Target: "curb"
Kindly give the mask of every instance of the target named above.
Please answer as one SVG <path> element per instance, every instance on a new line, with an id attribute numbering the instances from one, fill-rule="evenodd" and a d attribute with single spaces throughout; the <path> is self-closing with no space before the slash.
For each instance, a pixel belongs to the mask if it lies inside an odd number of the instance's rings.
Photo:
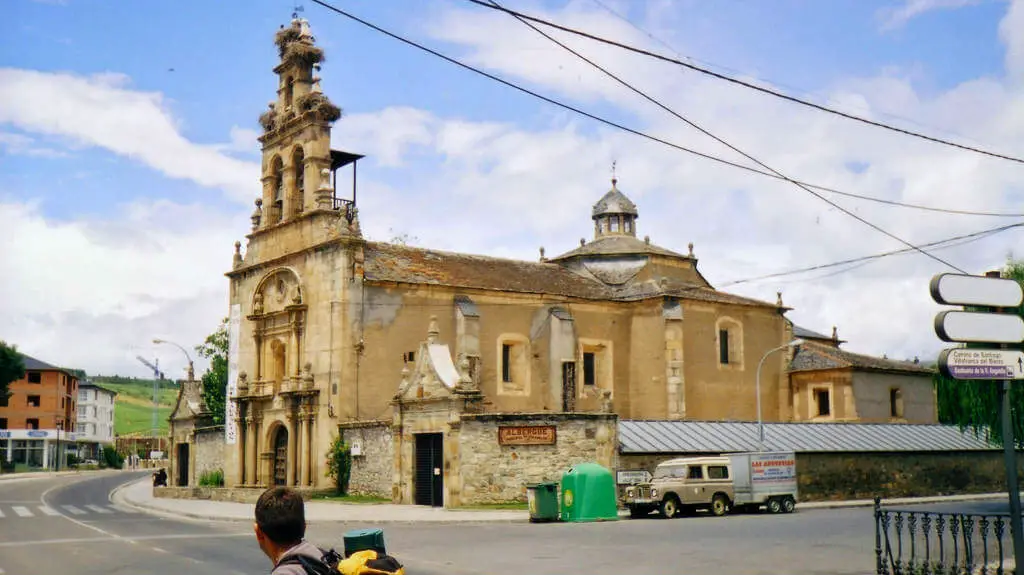
<path id="1" fill-rule="evenodd" d="M 146 478 L 138 481 L 124 483 L 114 488 L 108 496 L 111 502 L 135 509 L 146 514 L 188 520 L 200 520 L 204 522 L 213 522 L 232 523 L 252 521 L 248 518 L 222 517 L 214 517 L 210 515 L 186 511 L 175 511 L 131 500 L 119 492 L 137 483 L 150 480 Z M 521 519 L 484 520 L 464 519 L 457 520 L 407 519 L 377 519 L 369 520 L 345 518 L 331 519 L 307 519 L 307 525 L 330 525 L 345 522 L 371 522 L 377 524 L 406 524 L 410 525 L 419 524 L 449 525 L 456 524 L 505 524 L 528 523 L 528 516 Z"/>
<path id="2" fill-rule="evenodd" d="M 891 507 L 901 505 L 918 505 L 934 503 L 950 503 L 994 500 L 1008 497 L 1007 493 L 989 493 L 987 494 L 977 494 L 942 496 L 932 496 L 909 498 L 902 498 L 882 499 L 880 504 L 884 507 Z M 805 502 L 797 504 L 797 509 L 813 510 L 818 509 L 833 509 L 850 508 L 873 507 L 874 500 L 852 500 L 846 501 Z"/>

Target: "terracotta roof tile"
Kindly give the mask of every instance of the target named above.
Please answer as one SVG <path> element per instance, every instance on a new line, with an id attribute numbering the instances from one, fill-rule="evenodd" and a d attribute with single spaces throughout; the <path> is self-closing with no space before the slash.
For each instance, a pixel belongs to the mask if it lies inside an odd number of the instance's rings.
<path id="1" fill-rule="evenodd" d="M 874 371 L 883 371 L 928 374 L 934 373 L 934 369 L 921 364 L 911 362 L 894 360 L 854 353 L 830 346 L 809 341 L 800 345 L 794 358 L 790 364 L 789 371 L 794 372 L 849 368 Z"/>

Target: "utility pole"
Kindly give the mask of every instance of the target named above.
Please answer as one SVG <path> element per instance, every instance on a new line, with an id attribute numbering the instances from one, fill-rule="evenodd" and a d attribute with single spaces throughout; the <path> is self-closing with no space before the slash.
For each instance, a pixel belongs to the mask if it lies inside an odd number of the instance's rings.
<path id="1" fill-rule="evenodd" d="M 146 366 L 153 370 L 154 375 L 153 388 L 153 401 L 152 424 L 152 432 L 151 437 L 157 437 L 158 421 L 158 411 L 159 385 L 160 381 L 164 378 L 164 374 L 160 371 L 158 366 L 159 362 L 158 357 L 153 364 L 141 356 L 137 356 L 137 359 Z"/>

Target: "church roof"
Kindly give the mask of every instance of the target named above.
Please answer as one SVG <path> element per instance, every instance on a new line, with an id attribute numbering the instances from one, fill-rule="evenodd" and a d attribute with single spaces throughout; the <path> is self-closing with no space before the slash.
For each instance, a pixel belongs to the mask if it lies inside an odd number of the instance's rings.
<path id="1" fill-rule="evenodd" d="M 682 299 L 762 307 L 778 307 L 774 304 L 718 291 L 711 288 L 674 282 L 647 282 L 631 283 L 624 287 L 612 287 L 574 272 L 556 263 L 524 261 L 427 249 L 380 242 L 367 242 L 365 246 L 364 277 L 369 281 L 435 285 L 462 288 L 524 293 L 550 294 L 584 299 L 627 302 L 665 296 L 673 296 Z"/>
<path id="2" fill-rule="evenodd" d="M 592 208 L 592 217 L 596 218 L 602 215 L 611 214 L 628 214 L 638 218 L 638 211 L 636 205 L 616 187 L 616 182 L 613 178 L 612 185 L 612 189 L 607 192 Z"/>
<path id="3" fill-rule="evenodd" d="M 796 372 L 851 368 L 860 370 L 928 374 L 934 373 L 934 369 L 921 364 L 907 361 L 901 361 L 854 353 L 831 346 L 810 341 L 806 341 L 798 347 L 789 367 L 789 372 Z"/>
<path id="4" fill-rule="evenodd" d="M 577 248 L 553 258 L 552 261 L 567 259 L 578 256 L 593 255 L 630 255 L 634 254 L 651 255 L 659 255 L 680 258 L 689 257 L 644 241 L 629 235 L 609 235 L 600 237 Z"/>

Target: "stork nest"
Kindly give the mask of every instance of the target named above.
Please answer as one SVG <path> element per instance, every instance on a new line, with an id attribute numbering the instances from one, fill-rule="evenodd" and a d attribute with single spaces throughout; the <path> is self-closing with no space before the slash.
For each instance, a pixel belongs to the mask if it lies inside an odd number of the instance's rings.
<path id="1" fill-rule="evenodd" d="M 279 51 L 279 57 L 283 58 L 288 47 L 290 45 L 300 39 L 300 29 L 296 26 L 292 26 L 287 28 L 281 28 L 275 35 L 275 43 L 278 47 Z"/>
<path id="2" fill-rule="evenodd" d="M 271 131 L 275 127 L 278 114 L 275 109 L 269 109 L 259 116 L 259 122 L 265 131 Z"/>
<path id="3" fill-rule="evenodd" d="M 282 60 L 296 60 L 310 66 L 325 61 L 324 52 L 321 48 L 306 42 L 296 41 L 286 46 L 282 54 Z"/>
<path id="4" fill-rule="evenodd" d="M 318 119 L 328 122 L 333 122 L 340 118 L 342 113 L 341 109 L 332 103 L 324 94 L 317 92 L 311 92 L 299 98 L 295 101 L 295 105 L 296 113 L 300 115 L 308 113 L 313 113 Z"/>

